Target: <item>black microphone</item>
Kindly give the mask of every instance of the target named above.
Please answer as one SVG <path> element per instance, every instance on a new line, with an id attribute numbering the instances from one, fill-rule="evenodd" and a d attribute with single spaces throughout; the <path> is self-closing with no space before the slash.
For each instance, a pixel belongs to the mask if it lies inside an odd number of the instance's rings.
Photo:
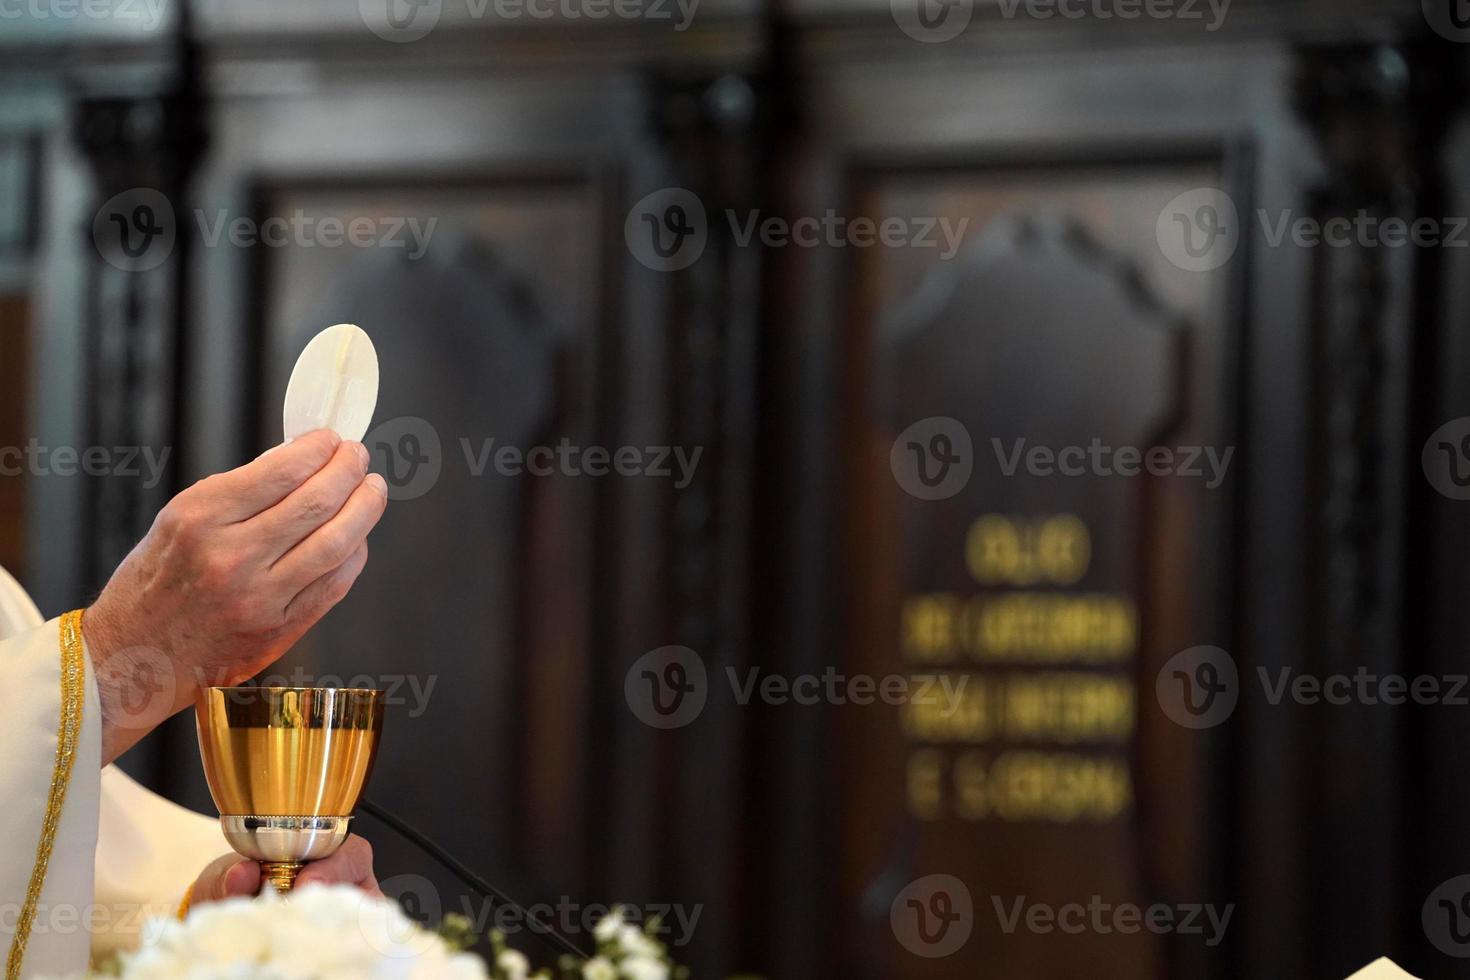
<path id="1" fill-rule="evenodd" d="M 359 808 L 402 836 L 426 853 L 458 878 L 461 882 L 487 900 L 507 906 L 519 913 L 532 927 L 531 931 L 561 950 L 584 960 L 590 956 L 550 925 L 540 922 L 522 906 L 482 876 L 475 872 L 426 835 L 380 805 L 367 798 L 360 798 Z"/>

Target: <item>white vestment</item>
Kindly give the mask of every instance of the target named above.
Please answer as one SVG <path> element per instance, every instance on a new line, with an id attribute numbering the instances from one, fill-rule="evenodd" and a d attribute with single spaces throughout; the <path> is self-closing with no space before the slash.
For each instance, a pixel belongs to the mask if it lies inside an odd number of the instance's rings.
<path id="1" fill-rule="evenodd" d="M 174 915 L 187 889 L 207 863 L 230 851 L 216 820 L 192 812 L 146 790 L 114 766 L 100 766 L 101 740 L 98 699 L 91 662 L 86 660 L 82 723 L 52 850 L 21 967 L 21 977 L 54 976 L 86 970 L 90 954 L 101 955 L 136 944 L 141 924 L 147 915 Z M 62 666 L 60 620 L 45 621 L 28 596 L 4 569 L 0 570 L 0 752 L 0 964 L 10 949 L 33 874 L 52 787 L 62 707 Z"/>

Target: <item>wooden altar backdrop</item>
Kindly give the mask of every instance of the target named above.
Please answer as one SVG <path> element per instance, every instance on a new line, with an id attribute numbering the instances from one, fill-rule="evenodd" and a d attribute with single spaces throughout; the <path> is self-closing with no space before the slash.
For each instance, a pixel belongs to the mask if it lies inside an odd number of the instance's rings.
<path id="1" fill-rule="evenodd" d="M 498 21 L 449 6 L 426 37 L 386 39 L 366 26 L 365 5 L 199 4 L 189 30 L 16 23 L 0 41 L 0 214 L 0 298 L 4 379 L 29 382 L 24 433 L 58 444 L 173 447 L 165 481 L 5 477 L 0 514 L 23 508 L 25 540 L 0 539 L 48 609 L 95 590 L 170 491 L 271 445 L 286 373 L 305 336 L 340 320 L 367 327 L 387 368 L 371 448 L 395 495 L 360 586 L 273 674 L 399 684 L 372 790 L 524 901 L 675 903 L 700 911 L 690 944 L 675 951 L 701 976 L 986 977 L 1339 976 L 1386 952 L 1423 977 L 1453 973 L 1419 920 L 1425 895 L 1470 864 L 1463 833 L 1465 716 L 1442 709 L 1269 706 L 1251 686 L 1258 671 L 1452 673 L 1462 657 L 1465 513 L 1423 480 L 1418 457 L 1427 433 L 1467 410 L 1463 252 L 1270 247 L 1253 217 L 1463 213 L 1462 46 L 1444 39 L 1411 3 L 1238 1 L 1218 32 L 1180 21 L 1012 17 L 982 2 L 961 37 L 926 44 L 888 3 L 705 1 L 684 31 L 664 22 Z M 739 703 L 731 679 L 760 675 L 897 678 L 963 687 L 952 714 L 895 704 Z M 422 251 L 210 243 L 205 232 L 216 217 L 435 223 Z M 494 446 L 698 447 L 690 480 L 485 471 Z M 956 250 L 744 242 L 747 221 L 832 214 L 962 226 Z M 1007 469 L 1016 449 L 1092 445 L 1230 452 L 1219 480 Z M 630 709 L 624 682 L 638 658 L 670 644 L 695 650 L 707 671 L 706 704 L 692 724 L 655 729 Z M 94 245 L 91 220 L 106 201 L 145 186 L 172 202 L 179 240 L 156 267 L 122 270 Z M 1092 903 L 1231 908 L 1223 935 L 1006 925 L 1009 909 Z M 1159 216 L 1199 187 L 1227 193 L 1246 232 L 1229 262 L 1201 271 L 1160 246 Z M 1243 687 L 1234 712 L 1205 728 L 1179 724 L 1159 686 L 1176 654 L 1199 646 L 1227 650 Z M 703 254 L 682 269 L 659 269 L 634 242 L 630 208 L 667 187 L 690 191 L 705 210 Z M 126 767 L 183 802 L 207 809 L 189 718 L 179 718 L 129 757 Z M 462 908 L 454 881 L 367 820 L 389 888 L 425 916 Z M 968 476 L 941 489 L 960 442 Z M 934 953 L 963 905 L 957 948 Z"/>

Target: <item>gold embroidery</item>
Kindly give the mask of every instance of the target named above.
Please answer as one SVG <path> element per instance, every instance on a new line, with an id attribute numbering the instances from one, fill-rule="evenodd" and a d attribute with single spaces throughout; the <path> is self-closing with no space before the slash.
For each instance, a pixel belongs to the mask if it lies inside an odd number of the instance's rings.
<path id="1" fill-rule="evenodd" d="M 191 907 L 193 893 L 194 891 L 194 883 L 190 883 L 176 912 L 176 918 L 181 921 L 185 919 Z"/>
<path id="2" fill-rule="evenodd" d="M 6 980 L 18 980 L 21 966 L 41 895 L 59 824 L 82 726 L 85 668 L 81 630 L 82 610 L 77 610 L 62 616 L 60 623 L 61 678 L 61 705 L 54 768 L 40 838 L 24 904 L 17 922 L 7 961 Z"/>

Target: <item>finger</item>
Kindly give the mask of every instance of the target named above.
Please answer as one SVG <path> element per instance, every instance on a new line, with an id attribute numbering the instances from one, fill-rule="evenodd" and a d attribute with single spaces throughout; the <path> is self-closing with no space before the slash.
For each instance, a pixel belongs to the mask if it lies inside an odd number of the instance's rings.
<path id="1" fill-rule="evenodd" d="M 222 890 L 225 897 L 248 896 L 255 896 L 260 890 L 262 873 L 259 865 L 256 861 L 244 860 L 230 867 L 222 878 Z"/>
<path id="2" fill-rule="evenodd" d="M 298 886 L 312 883 L 323 884 L 347 884 L 366 889 L 377 889 L 373 869 L 373 857 L 371 847 L 365 839 L 356 835 L 351 835 L 336 852 L 327 858 L 309 863 L 300 873 L 297 880 Z"/>
<path id="3" fill-rule="evenodd" d="M 248 464 L 203 480 L 192 490 L 212 504 L 225 523 L 245 521 L 275 506 L 304 484 L 330 461 L 343 440 L 331 430 L 315 430 L 283 446 L 275 447 Z"/>
<path id="4" fill-rule="evenodd" d="M 339 445 L 327 464 L 275 506 L 259 514 L 250 521 L 246 529 L 262 546 L 268 560 L 273 563 L 302 540 L 333 518 L 362 483 L 369 464 L 369 456 L 365 447 L 356 442 L 344 442 Z"/>
<path id="5" fill-rule="evenodd" d="M 297 544 L 272 567 L 272 574 L 280 576 L 286 582 L 304 585 L 337 568 L 356 552 L 382 517 L 387 504 L 387 486 L 382 476 L 369 473 L 334 517 Z"/>
<path id="6" fill-rule="evenodd" d="M 287 623 L 311 625 L 347 595 L 366 563 L 368 555 L 368 547 L 364 541 L 343 565 L 320 577 L 296 596 L 284 611 Z"/>
<path id="7" fill-rule="evenodd" d="M 258 892 L 260 884 L 260 868 L 255 862 L 243 860 L 236 854 L 227 854 L 211 862 L 198 877 L 191 895 L 191 905 L 233 897 L 254 895 Z"/>

